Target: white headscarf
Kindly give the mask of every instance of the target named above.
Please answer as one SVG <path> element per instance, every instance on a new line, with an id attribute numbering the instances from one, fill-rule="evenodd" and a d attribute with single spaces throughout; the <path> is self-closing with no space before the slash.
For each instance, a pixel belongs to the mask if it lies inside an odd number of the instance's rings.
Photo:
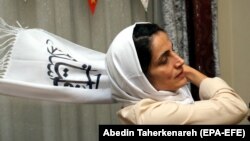
<path id="1" fill-rule="evenodd" d="M 114 39 L 110 46 L 108 51 L 106 55 L 106 62 L 107 72 L 109 76 L 112 83 L 113 89 L 113 95 L 116 100 L 123 103 L 132 104 L 137 102 L 145 98 L 150 98 L 159 101 L 167 100 L 170 101 L 175 101 L 179 103 L 193 103 L 193 99 L 189 90 L 187 86 L 181 88 L 175 92 L 165 91 L 158 91 L 153 87 L 145 76 L 141 69 L 137 54 L 133 40 L 132 35 L 133 37 L 133 30 L 136 24 L 140 23 L 136 23 L 128 27 L 121 31 Z"/>

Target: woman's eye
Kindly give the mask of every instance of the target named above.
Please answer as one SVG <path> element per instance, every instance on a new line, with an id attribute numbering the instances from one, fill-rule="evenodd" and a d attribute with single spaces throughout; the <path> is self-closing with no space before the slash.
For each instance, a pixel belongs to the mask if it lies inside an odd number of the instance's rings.
<path id="1" fill-rule="evenodd" d="M 166 57 L 162 58 L 162 60 L 160 62 L 160 64 L 166 64 L 168 62 L 168 58 Z"/>

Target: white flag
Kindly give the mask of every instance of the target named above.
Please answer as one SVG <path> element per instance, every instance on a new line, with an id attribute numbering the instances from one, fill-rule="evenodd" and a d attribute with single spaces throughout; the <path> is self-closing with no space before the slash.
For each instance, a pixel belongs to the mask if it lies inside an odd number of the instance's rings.
<path id="1" fill-rule="evenodd" d="M 147 12 L 148 4 L 149 0 L 141 0 L 143 6 L 146 12 Z"/>
<path id="2" fill-rule="evenodd" d="M 82 103 L 113 103 L 112 92 L 110 84 L 110 80 L 106 72 L 105 65 L 105 58 L 106 54 L 75 44 L 63 38 L 41 29 L 26 29 L 14 27 L 7 24 L 0 18 L 0 94 L 28 98 L 63 102 Z"/>

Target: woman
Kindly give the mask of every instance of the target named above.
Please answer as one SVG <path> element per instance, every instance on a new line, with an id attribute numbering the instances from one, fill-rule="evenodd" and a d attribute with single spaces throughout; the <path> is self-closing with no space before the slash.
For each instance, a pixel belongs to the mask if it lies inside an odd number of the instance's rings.
<path id="1" fill-rule="evenodd" d="M 185 64 L 183 59 L 176 54 L 173 49 L 173 45 L 165 31 L 156 24 L 146 23 L 137 23 L 122 30 L 114 39 L 106 55 L 106 62 L 107 70 L 114 88 L 114 98 L 118 101 L 124 103 L 124 107 L 118 112 L 118 116 L 124 124 L 238 124 L 246 115 L 248 110 L 246 105 L 239 95 L 220 78 L 210 78 Z M 186 84 L 190 82 L 199 87 L 199 94 L 202 101 L 194 101 Z"/>

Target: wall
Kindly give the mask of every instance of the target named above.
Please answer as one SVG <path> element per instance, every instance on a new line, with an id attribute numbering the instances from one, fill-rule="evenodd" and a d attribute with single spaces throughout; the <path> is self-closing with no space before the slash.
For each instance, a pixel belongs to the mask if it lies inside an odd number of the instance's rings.
<path id="1" fill-rule="evenodd" d="M 247 105 L 250 101 L 250 65 L 248 64 L 250 61 L 250 14 L 249 16 L 250 10 L 249 8 L 250 4 L 250 0 L 218 0 L 218 37 L 220 60 L 220 69 L 221 77 L 225 79 L 243 98 Z M 250 124 L 246 119 L 241 123 L 246 124 Z"/>

